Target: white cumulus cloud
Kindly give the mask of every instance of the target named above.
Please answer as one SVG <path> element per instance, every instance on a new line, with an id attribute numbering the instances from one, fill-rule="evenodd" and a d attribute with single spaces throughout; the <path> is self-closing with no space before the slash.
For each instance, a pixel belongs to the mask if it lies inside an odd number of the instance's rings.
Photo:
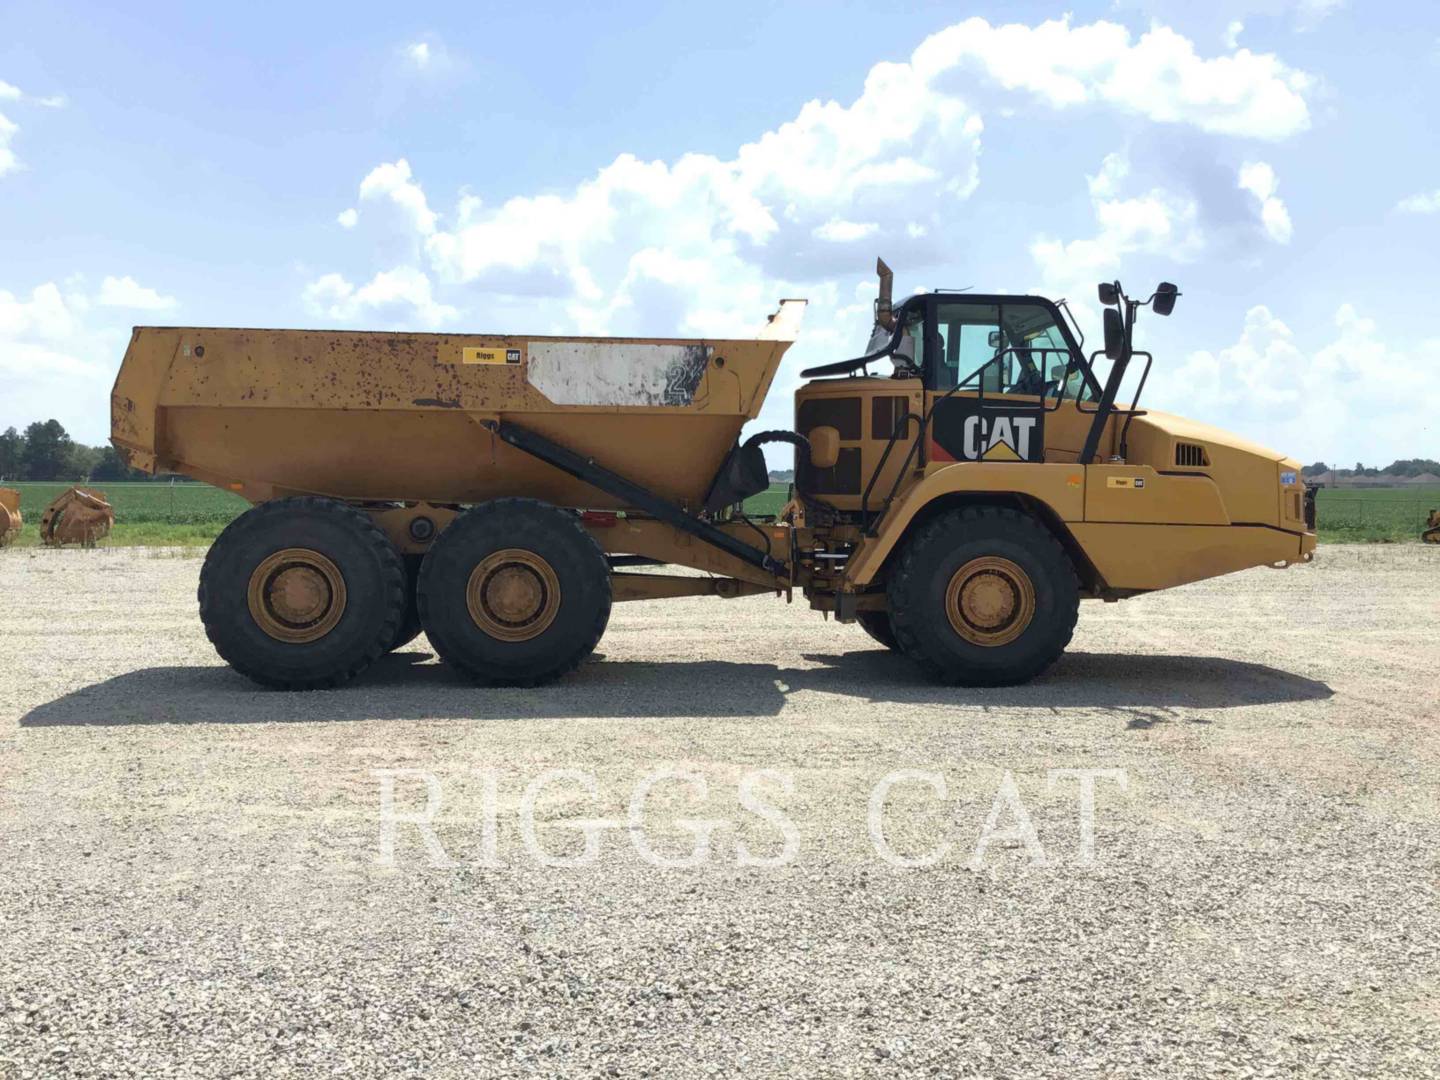
<path id="1" fill-rule="evenodd" d="M 868 245 L 909 273 L 954 261 L 959 237 L 974 234 L 984 127 L 976 96 L 984 93 L 1024 116 L 1088 106 L 1213 135 L 1273 139 L 1294 135 L 1309 126 L 1312 77 L 1269 54 L 1242 49 L 1206 58 L 1184 36 L 1158 25 L 1139 35 L 1106 20 L 1078 26 L 1067 18 L 1024 27 L 969 19 L 925 39 L 905 61 L 874 64 L 853 101 L 810 100 L 790 119 L 727 153 L 692 153 L 650 162 L 625 152 L 575 183 L 498 198 L 461 194 L 444 213 L 405 157 L 377 165 L 361 182 L 357 215 L 340 217 L 371 250 L 371 268 L 386 267 L 368 286 L 353 285 L 356 275 L 328 274 L 307 286 L 306 302 L 332 319 L 361 319 L 376 310 L 362 295 L 386 296 L 388 310 L 433 325 L 459 289 L 486 296 L 487 311 L 504 310 L 507 325 L 551 333 L 709 335 L 742 332 L 780 296 L 809 296 L 806 330 L 785 370 L 852 352 L 867 340 L 869 303 L 856 300 L 856 289 L 873 294 Z M 1090 182 L 1095 234 L 1069 243 L 1041 236 L 1031 248 L 1046 281 L 1084 282 L 1086 295 L 1131 252 L 1192 259 L 1205 247 L 1195 195 L 1161 183 L 1134 184 L 1124 154 L 1110 157 Z M 794 378 L 782 372 L 771 398 L 778 420 Z"/>
<path id="2" fill-rule="evenodd" d="M 19 168 L 19 160 L 10 145 L 14 137 L 19 131 L 19 126 L 0 112 L 0 177 Z"/>
<path id="3" fill-rule="evenodd" d="M 178 305 L 174 297 L 162 295 L 154 289 L 143 286 L 130 276 L 118 277 L 108 276 L 103 279 L 96 302 L 102 306 L 154 311 L 170 310 Z"/>
<path id="4" fill-rule="evenodd" d="M 338 273 L 329 273 L 310 283 L 305 289 L 304 299 L 313 314 L 343 322 L 352 322 L 363 317 L 400 324 L 413 317 L 426 327 L 436 327 L 456 318 L 458 313 L 454 307 L 436 302 L 430 280 L 424 273 L 409 267 L 399 267 L 392 270 L 378 273 L 368 283 L 357 287 Z"/>
<path id="5" fill-rule="evenodd" d="M 377 166 L 360 185 L 361 203 L 390 203 L 423 247 L 424 257 L 441 285 L 476 284 L 492 292 L 562 299 L 568 325 L 598 333 L 614 328 L 616 315 L 640 311 L 632 288 L 657 298 L 667 287 L 651 273 L 659 263 L 704 263 L 730 291 L 771 280 L 802 283 L 828 280 L 853 268 L 852 242 L 883 237 L 896 259 L 933 260 L 941 254 L 942 226 L 976 188 L 983 121 L 962 93 L 966 81 L 1027 93 L 1048 107 L 1061 108 L 1088 102 L 1206 131 L 1264 137 L 1289 135 L 1307 127 L 1310 77 L 1270 55 L 1241 50 L 1229 56 L 1202 58 L 1189 40 L 1161 26 L 1135 37 L 1121 25 L 1102 21 L 1079 27 L 1066 18 L 1030 27 L 969 19 L 925 39 L 907 62 L 876 64 L 854 102 L 811 101 L 793 119 L 723 157 L 689 153 L 673 161 L 644 161 L 625 153 L 571 189 L 486 204 L 473 197 L 461 198 L 452 221 L 443 225 L 405 158 Z M 1096 202 L 1103 235 L 1065 253 L 1072 261 L 1101 265 L 1130 250 L 1172 243 L 1183 255 L 1196 244 L 1193 206 L 1183 197 L 1156 191 Z M 670 331 L 710 332 L 693 306 Z"/>
<path id="6" fill-rule="evenodd" d="M 1284 244 L 1289 242 L 1293 234 L 1293 226 L 1287 209 L 1283 201 L 1277 196 L 1278 180 L 1272 167 L 1264 162 L 1247 162 L 1239 169 L 1238 186 L 1253 195 L 1259 203 L 1262 224 L 1268 236 L 1278 243 Z"/>
<path id="7" fill-rule="evenodd" d="M 859 223 L 837 219 L 833 219 L 815 228 L 814 235 L 817 239 L 834 242 L 851 242 L 871 237 L 879 232 L 879 225 L 873 222 Z"/>
<path id="8" fill-rule="evenodd" d="M 129 337 L 129 326 L 112 325 L 100 317 L 78 278 L 62 283 L 46 282 L 32 288 L 27 297 L 0 289 L 0 384 L 6 389 L 0 396 L 0 429 L 11 426 L 22 427 L 33 420 L 56 418 L 80 441 L 99 443 L 108 435 L 109 391 Z"/>
<path id="9" fill-rule="evenodd" d="M 417 67 L 424 68 L 429 65 L 431 58 L 431 52 L 430 45 L 426 42 L 422 41 L 408 45 L 405 50 L 406 55 Z"/>
<path id="10" fill-rule="evenodd" d="M 338 214 L 336 219 L 338 223 L 342 228 L 349 229 L 354 228 L 358 221 L 358 211 L 354 208 L 347 208 Z"/>
<path id="11" fill-rule="evenodd" d="M 1070 298 L 1084 312 L 1096 281 L 1116 278 L 1127 256 L 1138 254 L 1162 255 L 1174 261 L 1193 261 L 1204 249 L 1205 239 L 1198 222 L 1198 208 L 1194 198 L 1157 186 L 1131 195 L 1125 192 L 1130 175 L 1130 162 L 1122 152 L 1107 155 L 1096 175 L 1087 178 L 1096 228 L 1095 235 L 1067 242 L 1044 234 L 1034 240 L 1029 248 L 1047 292 Z"/>
<path id="12" fill-rule="evenodd" d="M 0 177 L 20 169 L 22 165 L 11 144 L 20 130 L 20 126 L 4 114 L 0 112 Z M 63 96 L 36 98 L 23 92 L 20 88 L 0 79 L 0 101 L 6 101 L 55 108 L 61 107 L 66 103 Z"/>
<path id="13" fill-rule="evenodd" d="M 1170 28 L 1155 25 L 1135 41 L 1126 27 L 1105 21 L 1073 27 L 1068 16 L 1032 27 L 1018 24 L 995 26 L 975 17 L 933 35 L 916 50 L 913 62 L 929 81 L 941 80 L 954 69 L 977 69 L 1008 89 L 1022 90 L 1057 108 L 1098 102 L 1160 122 L 1190 124 L 1209 132 L 1265 138 L 1287 137 L 1308 127 L 1310 120 L 1306 97 L 1314 82 L 1311 77 L 1273 56 L 1241 49 L 1223 57 L 1201 58 L 1190 41 Z"/>
<path id="14" fill-rule="evenodd" d="M 1407 213 L 1427 214 L 1440 213 L 1440 188 L 1432 192 L 1415 194 L 1400 200 L 1396 207 L 1399 211 Z"/>
<path id="15" fill-rule="evenodd" d="M 1297 29 L 1304 31 L 1313 30 L 1327 17 L 1344 7 L 1346 0 L 1296 0 L 1295 11 Z"/>
<path id="16" fill-rule="evenodd" d="M 1160 373 L 1154 403 L 1156 408 L 1172 408 L 1195 417 L 1210 419 L 1265 444 L 1308 460 L 1389 460 L 1414 456 L 1429 440 L 1434 415 L 1440 414 L 1440 387 L 1432 380 L 1410 378 L 1407 373 L 1433 370 L 1440 362 L 1440 341 L 1387 340 L 1379 326 L 1347 303 L 1337 307 L 1330 330 L 1318 344 L 1302 343 L 1289 326 L 1264 305 L 1253 307 L 1246 315 L 1239 340 L 1217 352 L 1195 351 L 1177 371 Z"/>
<path id="17" fill-rule="evenodd" d="M 359 188 L 359 196 L 362 202 L 369 201 L 386 202 L 398 209 L 409 226 L 422 235 L 428 235 L 435 230 L 437 215 L 429 209 L 426 198 L 419 184 L 415 183 L 409 162 L 403 158 L 395 162 L 382 164 L 373 169 L 362 181 Z"/>

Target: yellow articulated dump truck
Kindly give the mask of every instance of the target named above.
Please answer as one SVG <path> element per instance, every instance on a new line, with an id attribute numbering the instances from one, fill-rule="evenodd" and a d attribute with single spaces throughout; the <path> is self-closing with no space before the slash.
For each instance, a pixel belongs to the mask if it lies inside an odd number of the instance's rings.
<path id="1" fill-rule="evenodd" d="M 762 330 L 744 339 L 689 340 L 137 327 L 112 392 L 112 442 L 131 467 L 186 474 L 240 494 L 254 504 L 213 543 L 200 574 L 199 608 L 208 635 L 223 659 L 261 684 L 294 689 L 337 686 L 423 630 L 442 659 L 479 684 L 539 685 L 568 673 L 594 651 L 615 603 L 696 595 L 804 594 L 813 608 L 854 623 L 940 681 L 978 686 L 1022 682 L 1044 671 L 1070 642 L 1081 598 L 1117 600 L 1254 566 L 1309 561 L 1315 545 L 1314 512 L 1295 461 L 1217 429 L 1116 400 L 1148 371 L 1150 357 L 1131 345 L 1138 310 L 1169 314 L 1178 292 L 1166 283 L 1144 302 L 1104 284 L 1105 349 L 1088 357 L 1065 308 L 1041 297 L 934 292 L 891 303 L 891 274 L 882 262 L 874 328 L 866 355 L 810 369 L 795 399 L 795 430 L 738 437 L 757 414 L 799 326 L 804 301 L 784 301 Z M 747 516 L 743 503 L 769 486 L 763 447 L 775 442 L 795 448 L 794 496 L 779 516 Z M 701 574 L 654 573 L 659 565 L 689 567 Z"/>

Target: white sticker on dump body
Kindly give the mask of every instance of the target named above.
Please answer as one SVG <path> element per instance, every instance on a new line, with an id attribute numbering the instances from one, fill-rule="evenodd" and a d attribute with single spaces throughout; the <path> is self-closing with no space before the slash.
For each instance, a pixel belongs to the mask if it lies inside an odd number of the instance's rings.
<path id="1" fill-rule="evenodd" d="M 554 404 L 606 406 L 687 406 L 693 401 L 714 349 L 701 345 L 648 344 L 613 342 L 536 342 L 529 343 L 527 376 L 530 384 Z"/>

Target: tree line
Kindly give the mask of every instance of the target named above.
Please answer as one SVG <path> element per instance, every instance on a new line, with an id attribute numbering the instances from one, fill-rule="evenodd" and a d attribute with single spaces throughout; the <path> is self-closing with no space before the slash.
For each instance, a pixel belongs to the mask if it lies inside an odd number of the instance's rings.
<path id="1" fill-rule="evenodd" d="M 1379 477 L 1384 476 L 1401 478 L 1419 476 L 1428 474 L 1440 475 L 1440 462 L 1430 459 L 1415 458 L 1396 460 L 1391 465 L 1381 468 L 1357 462 L 1353 469 L 1337 468 L 1333 470 L 1338 477 Z M 1331 467 L 1322 461 L 1306 466 L 1302 469 L 1302 475 L 1309 477 L 1332 471 Z"/>
<path id="2" fill-rule="evenodd" d="M 91 482 L 108 482 L 149 479 L 147 474 L 127 467 L 112 446 L 92 447 L 74 441 L 62 425 L 54 418 L 29 424 L 22 433 L 12 426 L 0 434 L 0 480 Z"/>

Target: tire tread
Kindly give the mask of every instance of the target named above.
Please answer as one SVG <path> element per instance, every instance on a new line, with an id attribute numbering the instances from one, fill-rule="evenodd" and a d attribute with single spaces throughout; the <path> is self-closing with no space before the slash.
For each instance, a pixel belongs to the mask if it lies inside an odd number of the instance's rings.
<path id="1" fill-rule="evenodd" d="M 286 690 L 330 689 L 345 684 L 387 652 L 389 643 L 394 640 L 404 611 L 404 567 L 390 539 L 364 511 L 339 501 L 319 496 L 294 496 L 261 503 L 232 521 L 213 543 L 202 566 L 197 593 L 202 620 L 207 637 L 225 662 L 254 681 L 272 688 Z M 229 547 L 270 526 L 274 521 L 297 512 L 328 514 L 347 522 L 378 556 L 382 567 L 386 616 L 367 651 L 340 670 L 308 679 L 284 678 L 256 667 L 246 658 L 226 648 L 221 620 L 206 599 Z"/>
<path id="2" fill-rule="evenodd" d="M 940 515 L 924 525 L 905 545 L 889 582 L 891 627 L 900 650 L 917 663 L 928 676 L 942 682 L 953 682 L 957 677 L 952 665 L 929 651 L 908 614 L 919 609 L 924 586 L 917 565 L 926 548 L 946 543 L 945 535 L 953 530 L 961 533 L 956 541 L 963 541 L 966 535 L 988 525 L 1029 534 L 1034 541 L 1055 557 L 1056 566 L 1063 568 L 1078 597 L 1079 580 L 1069 555 L 1050 531 L 1028 514 L 1006 507 L 979 504 Z M 965 671 L 963 680 L 967 685 L 984 686 L 1005 685 L 1025 680 L 1045 670 L 1057 660 L 1071 641 L 1078 616 L 1078 604 L 1065 605 L 1058 633 L 1040 663 L 1031 665 L 1035 670 L 1018 679 L 1004 672 Z"/>

